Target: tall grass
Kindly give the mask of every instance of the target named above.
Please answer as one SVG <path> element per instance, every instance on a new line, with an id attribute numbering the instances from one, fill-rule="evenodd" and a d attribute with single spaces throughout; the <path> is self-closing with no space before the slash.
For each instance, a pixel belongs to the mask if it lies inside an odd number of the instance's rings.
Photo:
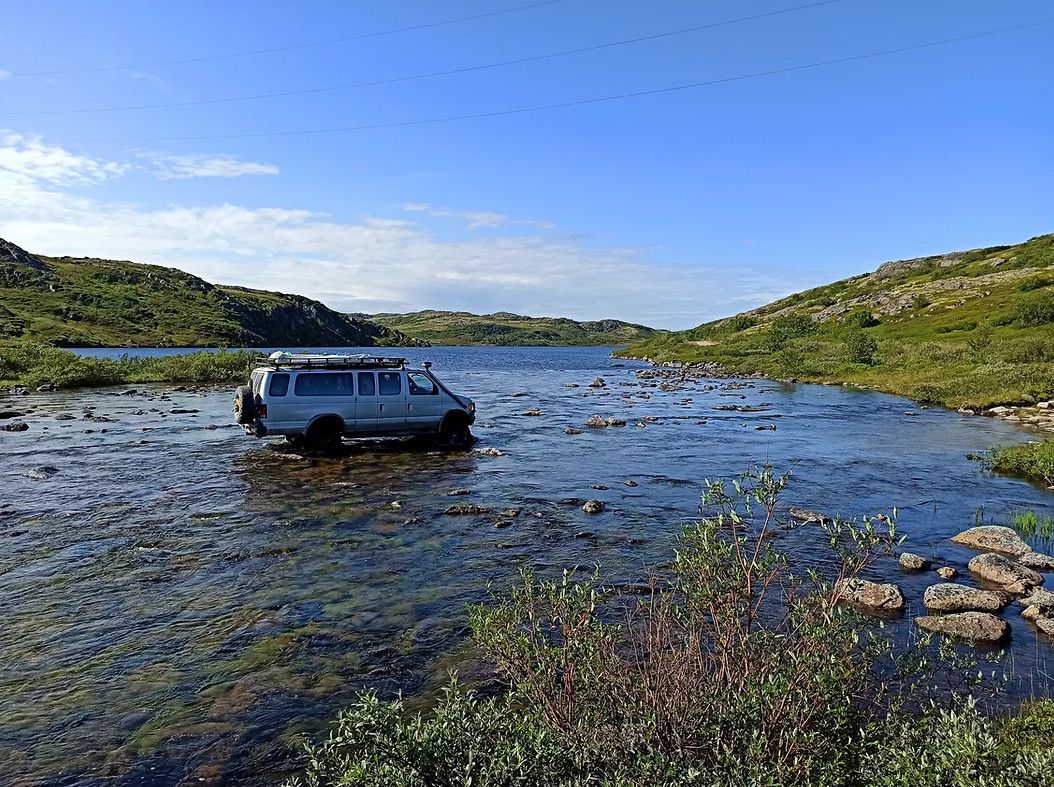
<path id="1" fill-rule="evenodd" d="M 1054 441 L 1048 441 L 996 447 L 990 450 L 986 457 L 986 464 L 994 472 L 1022 477 L 1043 482 L 1050 486 L 1054 486 Z"/>

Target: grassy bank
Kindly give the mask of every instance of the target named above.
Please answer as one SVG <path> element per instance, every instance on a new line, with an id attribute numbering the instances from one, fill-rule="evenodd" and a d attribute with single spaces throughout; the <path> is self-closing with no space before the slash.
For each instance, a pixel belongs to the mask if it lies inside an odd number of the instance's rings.
<path id="1" fill-rule="evenodd" d="M 494 663 L 503 691 L 484 699 L 451 685 L 430 714 L 409 715 L 401 702 L 385 702 L 369 694 L 339 718 L 330 737 L 308 749 L 304 771 L 291 785 L 361 787 L 558 785 L 562 787 L 671 785 L 770 787 L 781 785 L 990 786 L 1041 785 L 1054 778 L 1054 702 L 1036 700 L 1009 714 L 985 708 L 977 665 L 959 651 L 922 640 L 917 646 L 901 645 L 845 605 L 841 580 L 852 580 L 899 542 L 888 522 L 814 524 L 817 544 L 829 543 L 835 558 L 822 576 L 804 568 L 798 573 L 775 547 L 785 526 L 777 525 L 780 495 L 786 480 L 761 470 L 728 484 L 707 485 L 708 518 L 683 532 L 669 572 L 630 592 L 607 589 L 599 575 L 565 574 L 562 579 L 539 581 L 527 572 L 519 585 L 471 613 L 472 638 Z"/>
<path id="2" fill-rule="evenodd" d="M 52 384 L 60 388 L 74 388 L 151 382 L 190 383 L 221 383 L 247 380 L 255 353 L 248 351 L 197 352 L 188 354 L 158 357 L 123 356 L 117 359 L 84 358 L 70 351 L 42 344 L 22 343 L 0 346 L 0 385 L 24 385 L 30 387 Z"/>
<path id="3" fill-rule="evenodd" d="M 790 296 L 761 308 L 637 344 L 622 354 L 665 362 L 717 362 L 731 372 L 818 382 L 847 382 L 956 408 L 980 409 L 999 404 L 1024 404 L 1054 397 L 1054 272 L 1054 236 L 1048 234 L 1017 245 L 889 263 L 874 271 Z"/>
<path id="4" fill-rule="evenodd" d="M 986 458 L 986 464 L 995 472 L 1022 477 L 1031 480 L 1043 482 L 1050 486 L 1054 486 L 1054 440 L 1038 443 L 1030 443 L 1018 445 L 997 447 L 991 450 Z"/>

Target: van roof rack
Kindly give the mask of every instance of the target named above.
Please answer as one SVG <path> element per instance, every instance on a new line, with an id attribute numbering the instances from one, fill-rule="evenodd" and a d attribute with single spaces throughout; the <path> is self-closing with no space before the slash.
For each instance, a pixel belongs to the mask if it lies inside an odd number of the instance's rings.
<path id="1" fill-rule="evenodd" d="M 319 368 L 360 368 L 364 367 L 375 368 L 403 368 L 407 362 L 405 358 L 398 357 L 373 356 L 366 354 L 309 354 L 277 351 L 259 359 L 258 364 L 262 366 L 304 369 Z"/>

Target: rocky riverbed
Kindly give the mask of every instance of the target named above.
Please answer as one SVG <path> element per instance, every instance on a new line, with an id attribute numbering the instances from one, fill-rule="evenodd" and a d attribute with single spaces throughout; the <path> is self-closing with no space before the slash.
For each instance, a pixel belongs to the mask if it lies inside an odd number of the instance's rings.
<path id="1" fill-rule="evenodd" d="M 893 555 L 863 579 L 897 586 L 904 609 L 882 616 L 906 636 L 920 617 L 991 613 L 1010 628 L 1000 643 L 1014 654 L 1015 674 L 1027 689 L 1051 674 L 1048 644 L 1040 628 L 1052 575 L 1025 557 L 951 539 L 976 523 L 1002 525 L 1012 511 L 1050 512 L 1051 493 L 1019 480 L 992 476 L 965 456 L 1034 436 L 1028 429 L 991 418 L 976 418 L 871 392 L 714 377 L 705 370 L 658 369 L 610 358 L 604 348 L 436 348 L 407 352 L 432 361 L 442 380 L 478 401 L 477 445 L 462 452 L 440 452 L 427 445 L 370 441 L 331 459 L 291 453 L 283 443 L 246 438 L 231 422 L 229 390 L 150 386 L 83 392 L 0 393 L 0 424 L 23 423 L 26 429 L 0 432 L 3 484 L 0 506 L 0 592 L 5 600 L 5 633 L 0 646 L 0 782 L 43 785 L 240 784 L 287 767 L 297 733 L 316 733 L 364 687 L 425 696 L 456 666 L 471 678 L 474 660 L 464 647 L 466 604 L 485 600 L 488 581 L 502 587 L 525 564 L 544 574 L 599 563 L 611 583 L 631 588 L 668 557 L 677 529 L 696 518 L 702 482 L 767 463 L 794 473 L 786 501 L 806 523 L 814 516 L 872 516 L 898 510 L 904 546 L 924 567 L 905 570 Z M 971 571 L 971 560 L 991 552 L 1045 577 L 1046 582 L 993 611 L 971 591 L 1008 592 Z M 824 540 L 807 523 L 781 544 L 802 563 L 825 560 Z M 952 580 L 966 591 L 929 590 Z M 1049 546 L 1028 543 L 1032 554 L 1050 554 Z"/>

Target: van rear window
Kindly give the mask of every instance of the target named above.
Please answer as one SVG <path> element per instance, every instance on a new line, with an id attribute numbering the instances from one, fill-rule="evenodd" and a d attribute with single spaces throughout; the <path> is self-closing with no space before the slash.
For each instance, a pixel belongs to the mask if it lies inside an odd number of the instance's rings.
<path id="1" fill-rule="evenodd" d="M 289 373 L 275 373 L 271 375 L 268 390 L 268 395 L 272 397 L 285 397 L 288 391 L 289 379 Z"/>
<path id="2" fill-rule="evenodd" d="M 295 394 L 299 396 L 353 396 L 354 392 L 353 383 L 354 373 L 320 373 L 298 373 L 294 387 Z"/>

